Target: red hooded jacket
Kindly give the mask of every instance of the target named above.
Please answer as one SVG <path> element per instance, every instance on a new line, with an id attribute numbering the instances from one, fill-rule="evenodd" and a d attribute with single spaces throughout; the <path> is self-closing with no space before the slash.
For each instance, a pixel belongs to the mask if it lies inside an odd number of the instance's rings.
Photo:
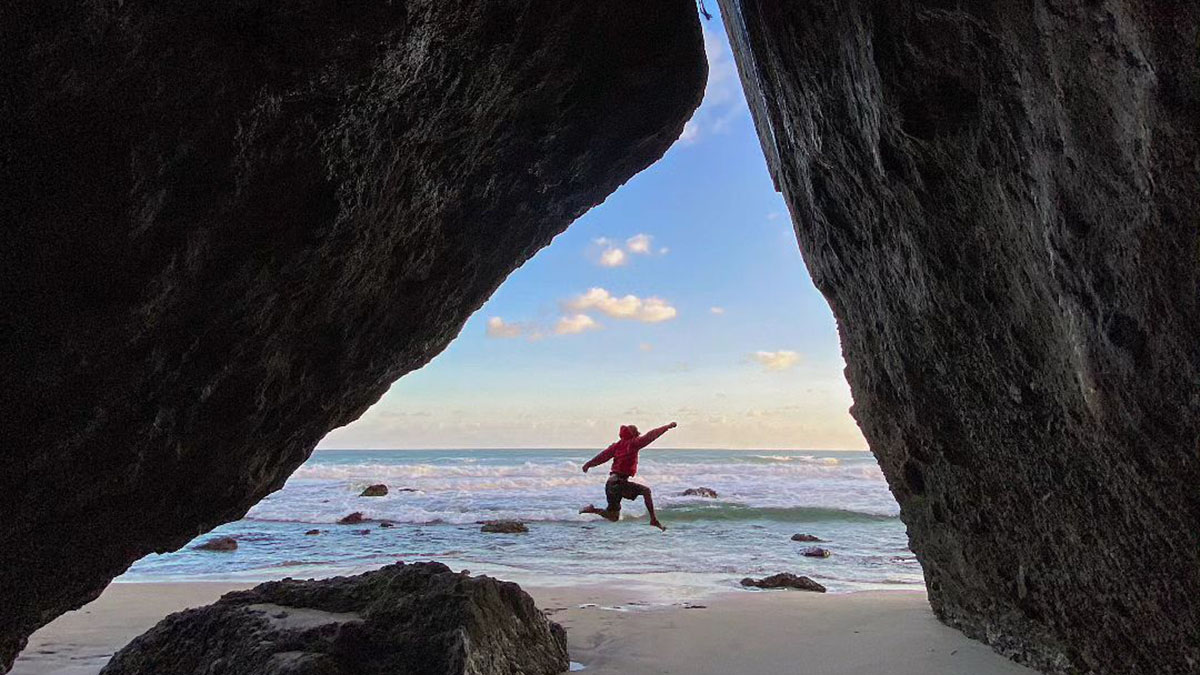
<path id="1" fill-rule="evenodd" d="M 613 463 L 611 468 L 611 472 L 631 477 L 636 474 L 638 462 L 638 455 L 640 450 L 655 440 L 669 429 L 670 425 L 665 425 L 641 435 L 637 435 L 635 426 L 621 426 L 619 434 L 620 440 L 612 444 L 586 463 L 585 467 L 590 468 L 604 463 L 612 459 Z"/>

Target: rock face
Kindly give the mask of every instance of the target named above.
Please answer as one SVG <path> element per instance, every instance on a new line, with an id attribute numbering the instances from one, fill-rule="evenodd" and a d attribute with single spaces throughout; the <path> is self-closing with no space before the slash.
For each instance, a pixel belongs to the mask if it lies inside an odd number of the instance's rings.
<path id="1" fill-rule="evenodd" d="M 386 496 L 388 493 L 388 487 L 383 484 L 375 484 L 369 486 L 363 490 L 360 494 L 361 497 L 373 497 Z"/>
<path id="2" fill-rule="evenodd" d="M 938 618 L 1021 662 L 1055 673 L 1200 673 L 1200 339 L 1200 3 L 1163 0 L 946 2 L 844 0 L 828 3 L 721 0 L 725 19 L 771 173 L 790 206 L 806 264 L 837 317 L 855 405 L 853 411 L 896 496 Z"/>
<path id="3" fill-rule="evenodd" d="M 173 614 L 120 650 L 101 672 L 105 675 L 156 675 L 162 673 L 221 673 L 225 675 L 285 675 L 422 673 L 442 675 L 557 675 L 569 669 L 565 630 L 546 619 L 531 597 L 513 583 L 457 574 L 438 563 L 396 564 L 361 575 L 320 580 L 268 582 L 249 590 L 229 593 L 214 604 Z"/>
<path id="4" fill-rule="evenodd" d="M 11 0 L 0 11 L 0 359 L 5 379 L 0 391 L 0 599 L 0 668 L 10 662 L 31 630 L 95 597 L 108 581 L 145 553 L 176 549 L 201 532 L 238 517 L 287 478 L 328 430 L 354 420 L 398 378 L 437 355 L 510 272 L 668 148 L 700 100 L 707 70 L 693 0 L 446 2 L 431 0 L 353 3 L 330 0 L 245 0 L 213 6 L 178 0 L 98 2 Z"/>
<path id="5" fill-rule="evenodd" d="M 800 576 L 787 572 L 777 574 L 757 580 L 749 577 L 743 578 L 740 582 L 742 586 L 767 589 L 786 588 L 824 593 L 827 589 L 821 584 L 806 576 Z"/>
<path id="6" fill-rule="evenodd" d="M 529 531 L 527 526 L 523 522 L 508 520 L 500 520 L 496 521 L 485 522 L 481 528 L 481 532 L 488 533 L 502 533 L 506 534 L 517 533 L 526 533 Z"/>

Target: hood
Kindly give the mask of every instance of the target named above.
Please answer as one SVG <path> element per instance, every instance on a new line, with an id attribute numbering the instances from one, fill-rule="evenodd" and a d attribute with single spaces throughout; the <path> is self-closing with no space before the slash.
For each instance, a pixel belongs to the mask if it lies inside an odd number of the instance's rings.
<path id="1" fill-rule="evenodd" d="M 619 436 L 621 440 L 626 440 L 634 438 L 638 436 L 638 432 L 635 425 L 621 425 L 619 432 Z"/>

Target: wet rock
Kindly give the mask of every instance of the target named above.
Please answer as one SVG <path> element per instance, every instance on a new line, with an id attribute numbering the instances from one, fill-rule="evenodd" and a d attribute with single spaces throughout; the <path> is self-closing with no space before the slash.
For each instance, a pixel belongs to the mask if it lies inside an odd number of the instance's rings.
<path id="1" fill-rule="evenodd" d="M 232 537 L 213 537 L 193 547 L 198 550 L 219 551 L 234 551 L 239 547 L 236 539 Z"/>
<path id="2" fill-rule="evenodd" d="M 363 675 L 409 673 L 525 675 L 556 675 L 569 669 L 565 630 L 545 617 L 519 586 L 484 576 L 469 577 L 454 573 L 439 563 L 395 564 L 367 574 L 310 581 L 283 580 L 227 594 L 214 604 L 173 614 L 117 652 L 101 673 L 105 675 L 157 675 L 163 673 L 217 673 L 233 675 L 341 673 Z"/>
<path id="3" fill-rule="evenodd" d="M 791 540 L 798 542 L 823 542 L 823 540 L 814 535 L 803 533 L 792 534 Z"/>
<path id="4" fill-rule="evenodd" d="M 311 529 L 305 532 L 306 537 L 307 536 L 318 535 L 322 534 L 320 529 Z"/>
<path id="5" fill-rule="evenodd" d="M 825 593 L 826 587 L 806 576 L 800 576 L 790 573 L 780 573 L 757 580 L 749 577 L 743 578 L 740 582 L 742 586 L 767 589 L 786 588 Z"/>
<path id="6" fill-rule="evenodd" d="M 482 526 L 481 531 L 487 533 L 524 533 L 528 532 L 528 528 L 523 522 L 508 520 L 487 521 Z"/>
<path id="7" fill-rule="evenodd" d="M 353 512 L 338 520 L 338 524 L 360 524 L 367 520 L 362 512 Z"/>
<path id="8" fill-rule="evenodd" d="M 394 527 L 394 523 L 385 520 L 385 521 L 380 522 L 379 527 L 382 528 L 390 528 Z"/>
<path id="9" fill-rule="evenodd" d="M 827 549 L 819 547 L 811 547 L 804 549 L 800 554 L 807 557 L 820 558 L 828 558 L 833 554 Z"/>
<path id="10" fill-rule="evenodd" d="M 0 24 L 0 199 L 2 294 L 0 457 L 0 666 L 11 662 L 29 632 L 91 599 L 141 555 L 183 547 L 199 533 L 237 518 L 284 482 L 328 431 L 356 419 L 399 378 L 439 354 L 508 274 L 669 147 L 700 100 L 705 80 L 704 43 L 692 0 L 577 2 L 368 2 L 242 0 L 232 3 L 7 1 Z M 52 490 L 51 485 L 87 485 L 88 489 Z"/>
<path id="11" fill-rule="evenodd" d="M 373 484 L 364 489 L 360 494 L 360 497 L 373 497 L 386 496 L 388 493 L 388 487 L 384 484 Z"/>
<path id="12" fill-rule="evenodd" d="M 1004 654 L 1050 673 L 1200 673 L 1200 454 L 1200 339 L 1200 161 L 1200 2 L 1036 0 L 1021 4 L 851 0 L 835 3 L 720 0 L 771 175 L 786 200 L 810 275 L 836 315 L 857 420 L 896 497 L 937 617 Z"/>
<path id="13" fill-rule="evenodd" d="M 699 487 L 695 488 L 689 488 L 680 493 L 680 496 L 695 496 L 707 498 L 717 498 L 718 494 L 715 490 L 705 487 Z"/>

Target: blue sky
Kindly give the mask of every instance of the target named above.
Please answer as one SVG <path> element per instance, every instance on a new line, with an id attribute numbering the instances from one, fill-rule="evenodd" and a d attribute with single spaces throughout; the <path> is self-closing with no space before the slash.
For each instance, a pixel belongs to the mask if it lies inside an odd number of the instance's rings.
<path id="1" fill-rule="evenodd" d="M 801 259 L 784 202 L 772 186 L 719 20 L 704 22 L 711 73 L 704 103 L 665 158 L 635 177 L 510 276 L 488 302 L 466 324 L 458 338 L 426 367 L 404 377 L 360 420 L 328 434 L 321 448 L 372 448 L 601 447 L 614 440 L 619 424 L 634 423 L 644 430 L 674 420 L 681 426 L 660 442 L 664 447 L 862 449 L 866 445 L 847 410 L 851 404 L 834 321 L 824 298 L 814 288 Z"/>

